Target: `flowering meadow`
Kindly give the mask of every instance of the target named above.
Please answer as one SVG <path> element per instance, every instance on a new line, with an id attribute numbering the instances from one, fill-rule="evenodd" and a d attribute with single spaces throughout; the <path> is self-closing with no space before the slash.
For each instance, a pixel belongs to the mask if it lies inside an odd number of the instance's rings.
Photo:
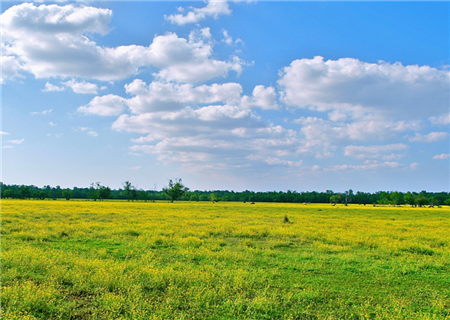
<path id="1" fill-rule="evenodd" d="M 1 205 L 1 315 L 3 320 L 16 319 L 450 319 L 450 207 L 423 208 L 350 205 L 217 202 L 152 202 L 52 200 L 15 200 L 3 199 Z"/>

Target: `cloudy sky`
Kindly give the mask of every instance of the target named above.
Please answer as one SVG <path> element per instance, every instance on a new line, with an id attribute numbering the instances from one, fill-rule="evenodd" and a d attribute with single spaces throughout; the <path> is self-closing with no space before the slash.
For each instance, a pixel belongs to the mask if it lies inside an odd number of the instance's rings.
<path id="1" fill-rule="evenodd" d="M 97 181 L 118 189 L 126 179 L 139 188 L 160 190 L 170 178 L 181 178 L 190 189 L 326 191 L 360 190 L 449 191 L 449 38 L 449 2 L 274 2 L 258 1 L 156 2 L 152 1 L 122 2 L 10 2 L 2 1 L 2 181 L 8 184 L 59 185 L 63 187 L 85 187 Z"/>

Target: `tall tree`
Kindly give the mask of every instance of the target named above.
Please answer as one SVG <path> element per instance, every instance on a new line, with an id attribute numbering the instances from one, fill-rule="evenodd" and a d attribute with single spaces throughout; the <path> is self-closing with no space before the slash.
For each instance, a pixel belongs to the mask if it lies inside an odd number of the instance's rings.
<path id="1" fill-rule="evenodd" d="M 100 187 L 100 182 L 95 182 L 97 183 L 91 183 L 89 190 L 89 194 L 90 198 L 96 201 L 98 197 L 99 196 L 98 191 Z"/>
<path id="2" fill-rule="evenodd" d="M 175 183 L 174 181 L 170 179 L 169 182 L 168 186 L 163 188 L 163 192 L 171 198 L 171 202 L 172 202 L 181 198 L 189 189 L 182 184 L 182 179 L 175 179 Z"/>
<path id="3" fill-rule="evenodd" d="M 101 186 L 98 189 L 98 195 L 101 200 L 108 199 L 110 197 L 111 193 L 111 189 L 109 187 Z"/>
<path id="4" fill-rule="evenodd" d="M 126 181 L 123 183 L 124 191 L 128 201 L 132 198 L 132 190 L 134 189 L 131 183 L 132 182 Z"/>
<path id="5" fill-rule="evenodd" d="M 64 189 L 63 192 L 63 196 L 66 200 L 70 200 L 72 196 L 72 192 L 71 190 L 67 188 L 68 189 Z"/>

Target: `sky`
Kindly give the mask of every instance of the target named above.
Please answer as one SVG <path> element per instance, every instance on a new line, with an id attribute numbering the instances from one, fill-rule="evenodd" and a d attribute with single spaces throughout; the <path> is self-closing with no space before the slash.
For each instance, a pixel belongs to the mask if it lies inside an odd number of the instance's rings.
<path id="1" fill-rule="evenodd" d="M 3 183 L 43 186 L 88 187 L 93 181 L 118 189 L 128 180 L 139 189 L 160 190 L 171 179 L 180 178 L 190 190 L 318 191 L 333 190 L 339 192 L 350 189 L 357 191 L 449 191 L 450 17 L 450 2 L 216 1 L 122 1 L 32 2 L 2 1 L 1 162 Z"/>

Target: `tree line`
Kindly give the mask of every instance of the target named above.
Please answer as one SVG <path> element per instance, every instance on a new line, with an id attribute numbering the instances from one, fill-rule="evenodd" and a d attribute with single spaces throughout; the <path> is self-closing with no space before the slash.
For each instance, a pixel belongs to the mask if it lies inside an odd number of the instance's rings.
<path id="1" fill-rule="evenodd" d="M 225 190 L 191 191 L 183 185 L 181 178 L 174 181 L 169 180 L 169 185 L 158 191 L 138 189 L 128 181 L 124 182 L 122 188 L 114 189 L 104 186 L 99 182 L 92 183 L 89 187 L 81 188 L 76 187 L 70 188 L 52 187 L 48 185 L 41 187 L 30 185 L 8 185 L 0 182 L 2 198 L 28 199 L 90 199 L 96 201 L 101 201 L 107 199 L 112 199 L 134 201 L 157 201 L 161 200 L 172 201 L 176 200 L 191 201 L 207 201 L 264 202 L 306 203 L 359 204 L 364 205 L 368 204 L 393 205 L 429 206 L 450 205 L 450 192 L 429 192 L 425 191 L 417 192 L 382 191 L 372 193 L 349 190 L 345 192 L 334 192 L 330 189 L 323 192 L 311 191 L 305 192 L 289 191 L 278 191 L 256 192 L 247 190 L 239 192 Z"/>

